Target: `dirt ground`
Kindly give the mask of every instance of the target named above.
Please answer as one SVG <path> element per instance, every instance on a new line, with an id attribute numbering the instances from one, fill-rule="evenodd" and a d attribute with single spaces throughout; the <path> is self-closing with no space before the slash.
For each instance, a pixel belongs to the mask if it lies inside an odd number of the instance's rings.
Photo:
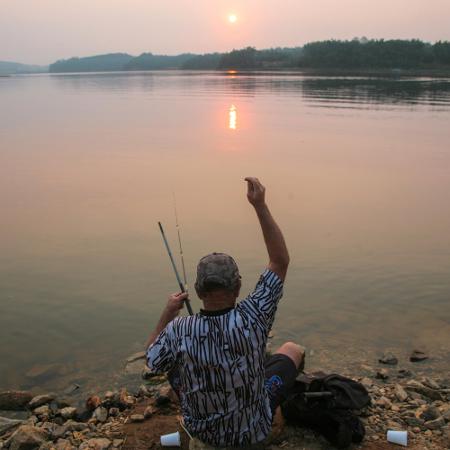
<path id="1" fill-rule="evenodd" d="M 126 450 L 163 450 L 159 440 L 161 435 L 180 431 L 182 443 L 181 450 L 188 450 L 190 439 L 180 425 L 178 411 L 169 406 L 158 410 L 156 414 L 140 423 L 133 423 L 129 421 L 124 425 L 125 442 L 122 448 Z M 331 450 L 335 448 L 321 437 L 308 430 L 285 427 L 282 420 L 278 419 L 274 425 L 275 433 L 265 447 L 270 450 L 286 450 L 290 449 L 309 450 Z M 398 450 L 402 447 L 386 442 L 370 442 L 366 441 L 359 445 L 351 446 L 352 450 Z M 437 442 L 427 448 L 422 444 L 410 443 L 407 448 L 411 450 L 443 450 L 447 448 Z M 147 406 L 154 405 L 153 400 L 147 398 L 137 404 L 130 414 L 143 414 Z"/>

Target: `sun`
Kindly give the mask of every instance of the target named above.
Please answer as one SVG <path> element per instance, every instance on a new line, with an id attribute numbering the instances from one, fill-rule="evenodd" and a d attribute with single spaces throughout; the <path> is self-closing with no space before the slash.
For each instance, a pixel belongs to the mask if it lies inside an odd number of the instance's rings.
<path id="1" fill-rule="evenodd" d="M 234 14 L 230 14 L 228 17 L 228 21 L 232 24 L 236 23 L 237 21 L 237 16 Z"/>

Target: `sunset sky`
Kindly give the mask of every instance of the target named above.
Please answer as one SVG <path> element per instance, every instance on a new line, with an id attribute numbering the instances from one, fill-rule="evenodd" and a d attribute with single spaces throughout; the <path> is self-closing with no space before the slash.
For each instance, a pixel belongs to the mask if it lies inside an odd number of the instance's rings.
<path id="1" fill-rule="evenodd" d="M 342 39 L 365 36 L 369 38 L 418 38 L 428 41 L 449 40 L 450 0 L 237 0 L 231 1 L 217 0 L 0 0 L 0 60 L 40 64 L 50 63 L 58 59 L 112 52 L 126 52 L 135 55 L 145 52 L 172 54 L 184 52 L 198 52 L 225 51 L 250 45 L 259 48 L 282 46 L 299 46 L 309 41 L 333 38 Z M 234 14 L 235 20 L 228 20 Z"/>

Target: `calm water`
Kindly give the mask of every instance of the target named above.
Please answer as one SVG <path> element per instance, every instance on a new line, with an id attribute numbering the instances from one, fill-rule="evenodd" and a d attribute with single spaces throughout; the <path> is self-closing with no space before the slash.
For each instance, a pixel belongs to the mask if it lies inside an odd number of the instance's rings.
<path id="1" fill-rule="evenodd" d="M 295 74 L 146 73 L 21 76 L 0 79 L 0 339 L 0 388 L 47 386 L 62 389 L 73 381 L 90 388 L 119 382 L 125 356 L 140 349 L 156 322 L 167 295 L 177 287 L 155 223 L 161 219 L 176 249 L 172 192 L 176 192 L 189 280 L 193 284 L 196 261 L 210 251 L 225 251 L 236 257 L 244 279 L 243 293 L 249 292 L 267 261 L 257 220 L 245 197 L 244 175 L 256 175 L 266 184 L 268 203 L 284 231 L 293 261 L 276 323 L 275 345 L 285 339 L 295 339 L 311 350 L 310 367 L 342 368 L 346 359 L 371 358 L 387 347 L 404 356 L 417 345 L 430 351 L 437 368 L 449 371 L 450 325 L 450 80 L 414 79 L 320 78 Z M 200 309 L 199 300 L 193 298 L 193 308 Z M 43 370 L 45 376 L 31 377 Z"/>

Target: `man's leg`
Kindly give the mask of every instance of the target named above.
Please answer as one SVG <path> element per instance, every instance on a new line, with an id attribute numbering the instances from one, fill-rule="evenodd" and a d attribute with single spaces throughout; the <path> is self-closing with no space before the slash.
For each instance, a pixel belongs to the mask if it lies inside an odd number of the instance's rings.
<path id="1" fill-rule="evenodd" d="M 305 349 L 301 346 L 293 342 L 285 342 L 281 347 L 276 350 L 274 354 L 280 354 L 288 356 L 293 362 L 298 370 L 300 371 L 304 369 L 305 357 Z"/>
<path id="2" fill-rule="evenodd" d="M 287 397 L 294 384 L 299 371 L 303 370 L 304 366 L 304 360 L 305 352 L 302 347 L 292 342 L 286 342 L 273 354 L 267 360 L 265 366 L 265 376 L 266 378 L 265 385 L 268 392 L 272 411 L 274 413 L 276 409 Z"/>

